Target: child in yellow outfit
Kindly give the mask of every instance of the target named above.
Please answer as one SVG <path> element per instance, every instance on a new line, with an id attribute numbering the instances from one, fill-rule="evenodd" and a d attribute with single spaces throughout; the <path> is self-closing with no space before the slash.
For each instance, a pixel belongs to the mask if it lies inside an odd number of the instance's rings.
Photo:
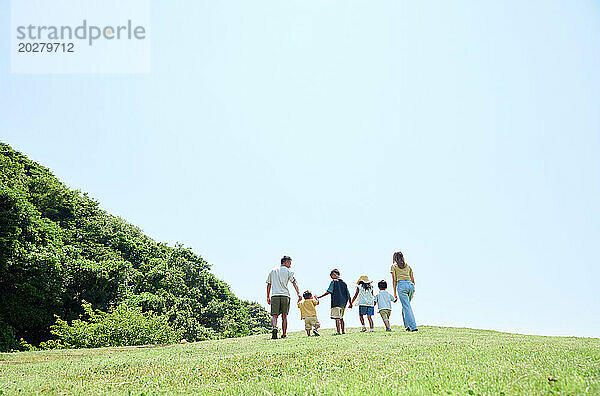
<path id="1" fill-rule="evenodd" d="M 318 329 L 320 326 L 317 316 L 315 306 L 319 304 L 318 300 L 315 298 L 313 298 L 311 291 L 306 290 L 303 294 L 304 299 L 302 302 L 298 302 L 298 307 L 301 313 L 301 317 L 305 322 L 305 329 L 307 333 L 307 336 L 310 336 L 311 330 L 314 328 L 313 332 L 315 336 L 320 336 Z"/>

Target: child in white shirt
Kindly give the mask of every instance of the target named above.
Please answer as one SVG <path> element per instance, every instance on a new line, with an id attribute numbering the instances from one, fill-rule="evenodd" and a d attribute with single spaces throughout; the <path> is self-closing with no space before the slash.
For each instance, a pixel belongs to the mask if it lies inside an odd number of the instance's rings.
<path id="1" fill-rule="evenodd" d="M 397 298 L 393 297 L 391 294 L 386 291 L 387 287 L 387 283 L 384 279 L 378 282 L 378 287 L 380 291 L 375 297 L 375 304 L 378 305 L 378 309 L 379 313 L 382 318 L 388 332 L 392 331 L 389 320 L 391 313 L 391 302 L 396 302 Z"/>

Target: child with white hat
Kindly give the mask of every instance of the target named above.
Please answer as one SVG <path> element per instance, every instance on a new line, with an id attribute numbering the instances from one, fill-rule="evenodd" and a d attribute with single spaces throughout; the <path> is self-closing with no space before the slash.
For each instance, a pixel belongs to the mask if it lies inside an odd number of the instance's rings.
<path id="1" fill-rule="evenodd" d="M 352 300 L 352 305 L 358 297 L 359 315 L 360 321 L 362 325 L 362 333 L 367 331 L 364 320 L 364 315 L 366 315 L 369 322 L 371 332 L 374 332 L 374 325 L 372 317 L 374 314 L 374 299 L 372 283 L 366 275 L 362 275 L 357 282 L 356 292 Z"/>

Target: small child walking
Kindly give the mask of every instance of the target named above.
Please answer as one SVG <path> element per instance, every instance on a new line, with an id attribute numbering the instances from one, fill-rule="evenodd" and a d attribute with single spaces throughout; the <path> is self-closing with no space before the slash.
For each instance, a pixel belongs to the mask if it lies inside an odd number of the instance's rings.
<path id="1" fill-rule="evenodd" d="M 305 320 L 305 329 L 307 333 L 309 337 L 312 329 L 315 336 L 320 336 L 318 331 L 320 324 L 318 320 L 316 311 L 315 306 L 319 304 L 318 300 L 315 297 L 314 299 L 311 291 L 308 290 L 303 293 L 304 300 L 302 302 L 298 302 L 298 307 L 301 313 L 301 320 Z"/>
<path id="2" fill-rule="evenodd" d="M 352 300 L 352 304 L 358 297 L 359 317 L 362 327 L 361 332 L 367 332 L 364 319 L 364 315 L 366 315 L 370 326 L 370 332 L 374 332 L 374 325 L 372 317 L 374 314 L 374 297 L 371 283 L 372 283 L 366 275 L 361 276 L 357 282 L 356 292 Z"/>
<path id="3" fill-rule="evenodd" d="M 331 295 L 331 319 L 335 319 L 337 333 L 333 335 L 338 335 L 345 334 L 345 323 L 343 318 L 346 305 L 348 305 L 348 308 L 352 308 L 352 303 L 350 300 L 350 294 L 347 285 L 340 277 L 340 272 L 338 269 L 334 269 L 329 273 L 332 280 L 326 292 L 322 295 L 316 298 L 319 299 L 329 294 Z"/>
<path id="4" fill-rule="evenodd" d="M 398 300 L 393 296 L 387 292 L 387 283 L 384 279 L 378 282 L 379 293 L 375 297 L 375 304 L 377 304 L 379 313 L 386 327 L 386 331 L 390 332 L 392 331 L 389 320 L 391 313 L 391 302 L 395 302 Z"/>

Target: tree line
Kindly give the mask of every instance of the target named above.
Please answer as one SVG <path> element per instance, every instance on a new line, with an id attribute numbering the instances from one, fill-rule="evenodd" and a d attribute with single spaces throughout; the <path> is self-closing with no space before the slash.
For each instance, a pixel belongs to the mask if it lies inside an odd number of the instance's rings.
<path id="1" fill-rule="evenodd" d="M 46 169 L 4 143 L 0 143 L 0 350 L 5 351 L 24 348 L 89 347 L 171 342 L 184 338 L 188 341 L 241 336 L 264 332 L 270 325 L 268 314 L 260 305 L 238 299 L 224 282 L 216 278 L 210 271 L 210 266 L 202 257 L 180 244 L 172 246 L 152 240 L 137 227 L 101 209 L 99 203 L 84 193 L 69 189 Z"/>

